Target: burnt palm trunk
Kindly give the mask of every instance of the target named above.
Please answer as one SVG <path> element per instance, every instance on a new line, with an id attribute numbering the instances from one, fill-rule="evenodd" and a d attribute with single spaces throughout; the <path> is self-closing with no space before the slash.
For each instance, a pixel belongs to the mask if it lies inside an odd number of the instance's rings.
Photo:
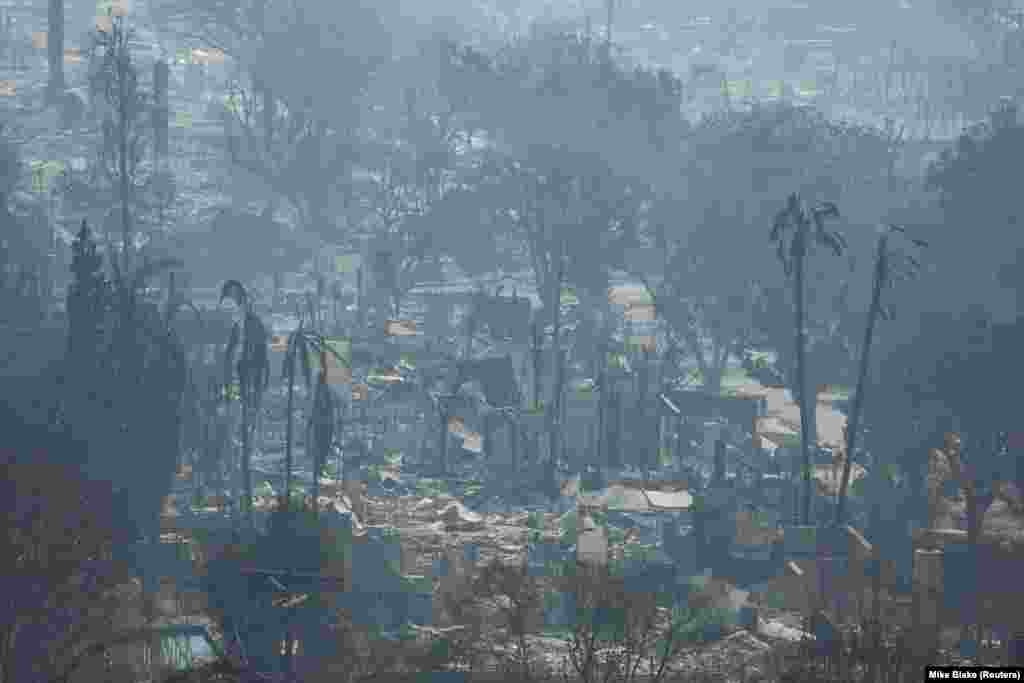
<path id="1" fill-rule="evenodd" d="M 242 407 L 241 446 L 242 450 L 241 459 L 243 482 L 243 510 L 246 522 L 250 529 L 254 527 L 253 512 L 253 494 L 250 464 L 251 432 L 251 399 L 244 387 L 241 397 Z M 247 373 L 247 368 L 243 366 L 242 371 Z"/>
<path id="2" fill-rule="evenodd" d="M 978 558 L 981 551 L 984 519 L 995 498 L 992 490 L 979 491 L 979 483 L 987 490 L 989 485 L 981 484 L 977 467 L 961 462 L 959 469 L 961 485 L 965 495 L 967 511 L 969 555 L 975 564 L 971 575 L 976 585 L 981 579 L 981 562 Z M 970 598 L 973 602 L 975 636 L 977 643 L 982 640 L 983 621 L 982 617 L 983 599 L 981 590 L 973 590 Z M 963 635 L 967 634 L 968 625 L 965 621 Z M 977 447 L 983 447 L 980 443 Z"/>
<path id="3" fill-rule="evenodd" d="M 269 156 L 272 150 L 274 123 L 276 113 L 275 96 L 271 88 L 264 83 L 261 88 L 262 104 L 262 122 L 264 130 L 264 143 L 266 152 Z"/>
<path id="4" fill-rule="evenodd" d="M 553 492 L 557 492 L 558 488 L 556 479 L 558 465 L 560 457 L 560 438 L 562 420 L 561 415 L 561 401 L 564 378 L 564 368 L 565 360 L 560 348 L 556 348 L 557 369 L 555 385 L 553 389 L 552 403 L 550 407 L 549 428 L 549 448 L 548 483 Z"/>
<path id="5" fill-rule="evenodd" d="M 285 485 L 285 511 L 290 510 L 293 470 L 293 446 L 294 424 L 294 389 L 295 377 L 294 358 L 289 356 L 285 358 L 288 365 L 288 385 L 286 425 L 286 439 L 285 464 L 286 468 Z"/>
<path id="6" fill-rule="evenodd" d="M 849 424 L 846 435 L 845 456 L 839 490 L 836 518 L 836 525 L 843 523 L 849 481 L 866 386 L 874 328 L 881 309 L 881 296 L 886 270 L 886 248 L 887 238 L 883 235 L 879 239 L 870 309 L 862 349 L 856 391 Z"/>
<path id="7" fill-rule="evenodd" d="M 318 382 L 314 412 L 315 426 L 315 444 L 316 448 L 314 462 L 314 514 L 319 514 L 319 501 L 320 479 L 328 462 L 335 439 L 335 421 L 337 413 L 333 395 L 328 385 L 327 372 L 327 352 L 321 347 L 320 354 L 321 371 Z"/>
<path id="8" fill-rule="evenodd" d="M 546 410 L 549 448 L 547 468 L 547 483 L 553 495 L 557 495 L 558 489 L 556 478 L 559 454 L 560 409 L 562 389 L 564 378 L 564 361 L 561 348 L 561 292 L 565 276 L 565 246 L 564 241 L 561 245 L 560 260 L 556 284 L 550 297 L 553 327 L 552 336 L 552 366 L 555 372 L 550 404 Z"/>
<path id="9" fill-rule="evenodd" d="M 312 499 L 313 511 L 315 515 L 319 513 L 320 481 L 322 438 L 322 427 L 320 422 L 322 418 L 322 401 L 320 381 L 318 381 L 314 400 L 311 430 L 311 438 L 307 448 L 311 447 L 313 452 L 312 483 Z"/>
<path id="10" fill-rule="evenodd" d="M 120 50 L 117 58 L 118 80 L 119 125 L 118 136 L 119 153 L 118 157 L 119 169 L 120 205 L 122 225 L 122 242 L 125 273 L 129 270 L 132 235 L 131 219 L 129 205 L 130 201 L 131 181 L 128 174 L 129 138 L 129 127 L 131 123 L 131 113 L 129 109 L 129 97 L 127 81 L 131 67 L 126 49 Z"/>
<path id="11" fill-rule="evenodd" d="M 599 466 L 604 467 L 607 465 L 604 455 L 606 438 L 606 426 L 605 422 L 607 397 L 607 386 L 608 376 L 603 366 L 606 359 L 603 349 L 601 353 L 603 357 L 600 361 L 602 364 L 600 372 L 598 376 L 598 382 L 600 394 L 598 398 L 597 413 L 598 424 L 597 429 L 596 460 Z"/>
<path id="12" fill-rule="evenodd" d="M 805 325 L 804 278 L 806 247 L 806 229 L 801 227 L 793 239 L 798 240 L 795 250 L 794 292 L 796 371 L 796 378 L 801 420 L 801 443 L 803 491 L 802 512 L 801 516 L 803 525 L 810 525 L 810 512 L 812 491 L 811 462 L 811 446 L 816 443 L 816 435 L 809 434 L 811 424 L 810 411 L 815 409 L 807 386 Z"/>

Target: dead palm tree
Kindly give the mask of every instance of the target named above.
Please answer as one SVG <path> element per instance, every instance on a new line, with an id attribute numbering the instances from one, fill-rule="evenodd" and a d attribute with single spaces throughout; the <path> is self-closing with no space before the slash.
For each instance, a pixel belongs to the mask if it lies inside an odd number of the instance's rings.
<path id="1" fill-rule="evenodd" d="M 230 387 L 237 378 L 242 412 L 241 433 L 243 488 L 243 508 L 249 527 L 253 528 L 252 503 L 251 459 L 252 421 L 262 407 L 262 399 L 269 385 L 270 372 L 269 353 L 269 334 L 263 321 L 253 312 L 251 300 L 243 285 L 238 280 L 227 280 L 221 288 L 220 302 L 230 298 L 242 310 L 242 320 L 233 325 L 224 355 L 225 388 Z"/>
<path id="2" fill-rule="evenodd" d="M 879 317 L 886 321 L 892 317 L 892 309 L 882 304 L 883 290 L 890 289 L 898 282 L 908 280 L 916 276 L 920 268 L 920 262 L 913 256 L 890 249 L 888 240 L 895 234 L 902 234 L 906 231 L 900 226 L 888 224 L 881 227 L 877 245 L 871 301 L 859 366 L 858 380 L 848 428 L 846 432 L 845 456 L 841 478 L 836 513 L 836 525 L 841 524 L 844 516 L 847 491 L 862 408 L 875 324 Z M 918 239 L 911 239 L 911 243 L 918 248 L 926 247 L 927 243 Z"/>
<path id="3" fill-rule="evenodd" d="M 825 219 L 839 218 L 839 211 L 835 204 L 827 202 L 809 206 L 794 192 L 789 196 L 785 207 L 776 214 L 769 239 L 777 246 L 777 255 L 783 266 L 786 277 L 793 277 L 794 297 L 796 365 L 796 388 L 800 405 L 801 425 L 801 446 L 803 467 L 804 495 L 802 511 L 803 524 L 810 524 L 811 482 L 811 446 L 817 442 L 816 435 L 810 434 L 810 411 L 815 409 L 813 396 L 807 389 L 805 310 L 804 293 L 804 276 L 807 256 L 812 245 L 816 244 L 830 247 L 838 257 L 846 247 L 846 241 L 839 232 L 830 232 L 825 229 Z"/>
<path id="4" fill-rule="evenodd" d="M 320 373 L 317 385 L 317 393 L 321 391 L 321 384 L 326 385 L 326 361 L 328 353 L 332 354 L 337 361 L 350 368 L 350 361 L 342 357 L 335 348 L 331 346 L 321 334 L 307 328 L 304 320 L 300 320 L 299 329 L 289 334 L 282 372 L 283 378 L 287 383 L 286 462 L 285 497 L 285 510 L 289 506 L 292 487 L 293 463 L 294 407 L 294 390 L 297 370 L 301 369 L 303 379 L 308 390 L 312 388 L 312 365 L 310 361 L 310 354 L 315 353 L 320 356 Z M 318 415 L 316 399 L 314 396 L 314 416 Z M 329 444 L 333 436 L 328 440 Z"/>
<path id="5" fill-rule="evenodd" d="M 314 514 L 319 513 L 319 483 L 335 440 L 335 428 L 338 409 L 336 397 L 330 389 L 327 380 L 327 348 L 321 347 L 319 354 L 320 358 L 320 371 L 314 395 L 313 408 L 309 419 L 314 458 L 312 499 Z"/>
<path id="6" fill-rule="evenodd" d="M 300 321 L 298 329 L 289 335 L 282 370 L 282 375 L 287 384 L 285 463 L 285 479 L 283 507 L 285 511 L 289 511 L 292 487 L 293 463 L 294 399 L 296 364 L 301 362 L 301 370 L 307 389 L 311 389 L 312 381 L 312 373 L 309 358 L 310 351 L 304 321 Z"/>

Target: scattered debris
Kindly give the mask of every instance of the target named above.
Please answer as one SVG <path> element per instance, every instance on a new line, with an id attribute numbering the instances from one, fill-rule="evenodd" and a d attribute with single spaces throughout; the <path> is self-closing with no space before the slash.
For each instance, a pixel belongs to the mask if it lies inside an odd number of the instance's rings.
<path id="1" fill-rule="evenodd" d="M 461 502 L 456 501 L 449 504 L 442 513 L 441 518 L 445 525 L 446 531 L 479 531 L 483 530 L 485 525 L 483 517 L 479 514 L 467 509 Z"/>
<path id="2" fill-rule="evenodd" d="M 769 638 L 791 642 L 798 642 L 809 639 L 814 639 L 814 635 L 800 629 L 789 626 L 782 622 L 777 620 L 759 620 L 757 627 L 757 635 L 765 638 Z"/>

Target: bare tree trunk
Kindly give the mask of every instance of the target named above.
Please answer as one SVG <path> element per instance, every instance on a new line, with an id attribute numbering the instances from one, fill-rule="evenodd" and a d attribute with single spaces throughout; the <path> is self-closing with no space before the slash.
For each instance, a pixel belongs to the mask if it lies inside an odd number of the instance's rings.
<path id="1" fill-rule="evenodd" d="M 551 404 L 549 408 L 550 413 L 549 448 L 549 484 L 553 492 L 558 491 L 557 480 L 557 469 L 561 454 L 560 450 L 561 444 L 560 438 L 562 427 L 562 396 L 564 380 L 565 360 L 560 348 L 556 347 L 556 357 L 558 363 Z"/>
<path id="2" fill-rule="evenodd" d="M 286 354 L 285 360 L 288 364 L 287 370 L 288 376 L 286 428 L 286 450 L 285 465 L 286 469 L 285 484 L 285 501 L 284 508 L 286 512 L 290 510 L 293 468 L 293 448 L 294 424 L 294 401 L 295 359 Z"/>
<path id="3" fill-rule="evenodd" d="M 559 434 L 561 427 L 561 397 L 564 379 L 564 361 L 561 348 L 561 292 L 565 277 L 565 241 L 560 244 L 559 263 L 556 282 L 550 295 L 551 311 L 553 322 L 552 351 L 552 362 L 555 373 L 550 404 L 546 407 L 549 442 L 548 467 L 548 484 L 553 495 L 557 495 L 558 488 L 556 480 L 557 467 L 560 455 L 559 450 Z"/>
<path id="4" fill-rule="evenodd" d="M 262 100 L 262 120 L 264 131 L 264 139 L 265 151 L 268 156 L 269 163 L 272 150 L 274 123 L 276 112 L 275 96 L 270 87 L 263 83 L 261 88 Z"/>
<path id="5" fill-rule="evenodd" d="M 242 454 L 243 496 L 243 508 L 247 525 L 251 530 L 254 526 L 253 515 L 253 503 L 252 484 L 250 467 L 251 427 L 250 407 L 246 396 L 242 396 Z"/>
<path id="6" fill-rule="evenodd" d="M 597 353 L 595 378 L 599 393 L 597 404 L 597 430 L 595 442 L 595 463 L 600 467 L 604 468 L 607 464 L 605 457 L 606 431 L 606 409 L 609 377 L 606 366 L 607 360 L 607 351 L 603 342 L 597 345 Z"/>
<path id="7" fill-rule="evenodd" d="M 866 386 L 874 328 L 881 306 L 881 295 L 886 265 L 885 260 L 886 238 L 884 234 L 879 240 L 870 310 L 861 355 L 857 386 L 846 436 L 846 451 L 840 484 L 836 514 L 836 525 L 842 524 L 844 515 L 849 481 Z"/>
<path id="8" fill-rule="evenodd" d="M 811 463 L 811 447 L 816 445 L 816 435 L 810 434 L 810 411 L 816 409 L 807 383 L 804 297 L 804 276 L 806 249 L 806 228 L 799 228 L 795 239 L 799 240 L 795 253 L 795 269 L 794 278 L 795 294 L 794 298 L 795 308 L 796 377 L 799 394 L 801 425 L 801 449 L 803 470 L 802 474 L 804 493 L 802 508 L 802 521 L 804 525 L 810 525 L 810 514 L 812 490 Z"/>
<path id="9" fill-rule="evenodd" d="M 120 196 L 122 227 L 122 239 L 124 270 L 126 274 L 129 270 L 131 261 L 130 251 L 132 244 L 132 229 L 129 205 L 130 199 L 131 183 L 128 173 L 129 136 L 130 116 L 128 106 L 126 87 L 131 65 L 125 48 L 118 49 L 117 58 L 118 67 L 119 115 L 120 126 L 118 131 Z"/>
<path id="10" fill-rule="evenodd" d="M 48 0 L 47 50 L 48 54 L 49 78 L 47 90 L 47 101 L 57 103 L 65 88 L 65 83 L 63 66 L 64 52 L 64 0 Z"/>

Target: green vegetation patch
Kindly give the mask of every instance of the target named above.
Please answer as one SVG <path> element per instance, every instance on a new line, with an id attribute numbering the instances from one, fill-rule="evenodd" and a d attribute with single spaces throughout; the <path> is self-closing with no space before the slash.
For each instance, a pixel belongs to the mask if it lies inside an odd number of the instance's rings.
<path id="1" fill-rule="evenodd" d="M 796 434 L 785 434 L 773 438 L 780 447 L 792 449 L 800 449 L 802 441 L 800 435 Z"/>
<path id="2" fill-rule="evenodd" d="M 537 511 L 528 513 L 527 520 L 527 527 L 532 530 L 543 530 L 544 526 L 544 522 L 543 513 Z"/>
<path id="3" fill-rule="evenodd" d="M 578 534 L 577 530 L 578 522 L 578 513 L 574 510 L 570 510 L 563 515 L 560 520 L 561 538 L 562 542 L 571 545 L 577 543 Z"/>
<path id="4" fill-rule="evenodd" d="M 416 488 L 417 494 L 423 497 L 429 497 L 433 498 L 448 495 L 448 489 L 447 482 L 442 479 L 423 478 L 418 480 L 416 484 Z"/>
<path id="5" fill-rule="evenodd" d="M 402 591 L 412 593 L 431 594 L 433 591 L 433 580 L 430 576 L 412 575 L 402 575 L 401 580 Z"/>
<path id="6" fill-rule="evenodd" d="M 609 527 L 607 531 L 609 545 L 615 546 L 624 544 L 625 540 L 625 534 L 624 530 L 614 527 Z"/>

